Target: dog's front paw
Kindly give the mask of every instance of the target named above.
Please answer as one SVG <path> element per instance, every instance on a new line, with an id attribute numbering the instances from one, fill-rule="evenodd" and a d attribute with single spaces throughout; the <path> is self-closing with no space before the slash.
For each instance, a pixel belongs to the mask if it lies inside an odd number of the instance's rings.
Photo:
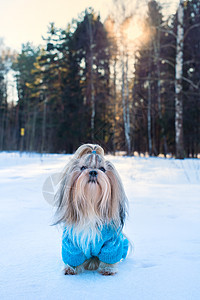
<path id="1" fill-rule="evenodd" d="M 116 274 L 117 272 L 117 264 L 108 264 L 101 262 L 98 270 L 100 274 L 101 274 L 105 276 L 112 276 Z"/>
<path id="2" fill-rule="evenodd" d="M 66 265 L 66 266 L 63 271 L 64 271 L 64 275 L 76 275 L 77 273 L 76 269 L 68 265 Z"/>
<path id="3" fill-rule="evenodd" d="M 112 276 L 116 274 L 117 272 L 118 271 L 113 271 L 109 270 L 111 271 L 102 270 L 100 271 L 99 272 L 99 273 L 105 276 Z"/>

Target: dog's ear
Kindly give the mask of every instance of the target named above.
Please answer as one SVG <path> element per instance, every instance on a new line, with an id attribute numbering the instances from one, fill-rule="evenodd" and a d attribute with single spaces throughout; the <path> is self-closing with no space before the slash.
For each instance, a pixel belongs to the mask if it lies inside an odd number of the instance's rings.
<path id="1" fill-rule="evenodd" d="M 93 152 L 94 151 L 95 151 L 97 155 L 98 154 L 102 156 L 104 156 L 104 151 L 102 147 L 98 145 L 92 144 L 85 144 L 81 146 L 75 151 L 73 159 L 75 159 L 73 160 L 79 159 L 83 156 L 87 154 L 89 154 Z"/>
<path id="2" fill-rule="evenodd" d="M 59 189 L 55 195 L 55 205 L 56 209 L 55 216 L 55 221 L 54 225 L 56 225 L 60 223 L 66 222 L 70 223 L 76 219 L 76 212 L 73 203 L 73 196 L 74 188 L 73 184 L 75 180 L 75 179 L 78 175 L 78 172 L 72 170 L 77 167 L 74 163 L 74 165 L 70 164 L 72 165 L 65 169 L 65 173 L 63 174 Z"/>
<path id="3" fill-rule="evenodd" d="M 123 228 L 125 222 L 126 216 L 126 211 L 124 205 L 123 206 L 120 202 L 120 215 L 121 227 Z"/>
<path id="4" fill-rule="evenodd" d="M 118 218 L 117 222 L 120 227 L 123 227 L 124 225 L 127 213 L 127 199 L 122 182 L 118 173 L 114 166 L 111 162 L 107 161 L 106 162 L 106 174 L 109 179 L 111 186 L 111 191 L 112 205 L 113 209 L 117 206 L 117 210 Z"/>

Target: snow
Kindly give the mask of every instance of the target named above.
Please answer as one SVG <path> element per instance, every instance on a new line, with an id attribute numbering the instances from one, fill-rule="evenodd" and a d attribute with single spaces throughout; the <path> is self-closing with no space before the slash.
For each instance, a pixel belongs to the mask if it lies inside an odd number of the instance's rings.
<path id="1" fill-rule="evenodd" d="M 54 226 L 50 226 L 52 222 L 53 208 L 44 198 L 42 194 L 43 184 L 51 174 L 60 173 L 66 163 L 70 159 L 69 155 L 54 155 L 25 154 L 2 152 L 0 156 L 0 198 L 1 202 L 0 217 L 0 299 L 27 299 L 54 299 L 58 300 L 67 299 L 131 299 L 137 300 L 154 299 L 170 300 L 187 299 L 200 299 L 200 160 L 190 159 L 180 160 L 157 158 L 119 157 L 107 156 L 114 163 L 122 178 L 129 201 L 129 216 L 124 231 L 133 243 L 133 250 L 125 261 L 120 263 L 118 275 L 109 277 L 103 276 L 95 272 L 88 271 L 76 276 L 64 276 L 62 272 L 63 264 L 61 258 L 61 230 Z"/>

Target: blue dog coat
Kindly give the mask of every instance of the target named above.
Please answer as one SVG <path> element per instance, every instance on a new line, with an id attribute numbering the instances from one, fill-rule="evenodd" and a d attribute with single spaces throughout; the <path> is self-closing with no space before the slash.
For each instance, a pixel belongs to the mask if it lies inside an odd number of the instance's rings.
<path id="1" fill-rule="evenodd" d="M 126 257 L 128 250 L 129 243 L 126 237 L 122 233 L 121 231 L 117 231 L 111 226 L 104 225 L 101 231 L 101 235 L 95 237 L 95 242 L 91 241 L 84 243 L 81 242 L 81 235 L 74 239 L 73 233 L 73 229 L 68 229 L 67 226 L 64 230 L 62 240 L 62 256 L 64 263 L 74 267 L 81 265 L 85 261 L 92 257 L 98 257 L 100 261 L 105 263 L 112 264 L 119 262 L 121 259 Z"/>

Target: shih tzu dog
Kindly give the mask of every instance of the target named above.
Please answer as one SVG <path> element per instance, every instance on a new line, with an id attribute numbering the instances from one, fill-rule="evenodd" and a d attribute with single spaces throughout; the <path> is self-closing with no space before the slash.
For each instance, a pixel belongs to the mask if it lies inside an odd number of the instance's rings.
<path id="1" fill-rule="evenodd" d="M 104 159 L 104 150 L 98 145 L 86 144 L 79 147 L 65 169 L 61 181 L 60 186 L 55 198 L 57 207 L 55 224 L 63 224 L 64 228 L 62 240 L 62 257 L 65 264 L 64 274 L 74 275 L 86 270 L 97 270 L 104 275 L 114 275 L 117 271 L 117 263 L 126 257 L 129 245 L 128 240 L 122 232 L 123 227 L 127 211 L 127 200 L 121 180 L 113 164 Z"/>

